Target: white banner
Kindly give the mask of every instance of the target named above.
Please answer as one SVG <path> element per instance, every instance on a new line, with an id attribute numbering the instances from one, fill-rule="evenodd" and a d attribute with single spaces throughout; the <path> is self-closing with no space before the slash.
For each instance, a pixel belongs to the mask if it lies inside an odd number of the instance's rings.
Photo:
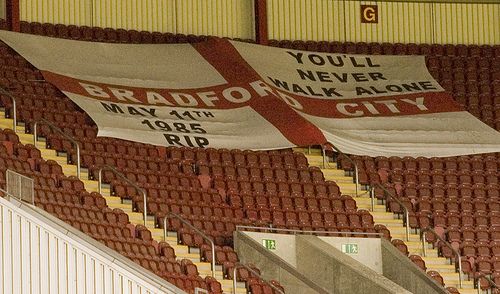
<path id="1" fill-rule="evenodd" d="M 500 151 L 500 134 L 460 108 L 427 71 L 424 56 L 375 56 L 317 53 L 268 47 L 219 39 L 197 44 L 132 45 L 85 42 L 26 35 L 3 31 L 0 38 L 34 65 L 41 70 L 46 80 L 52 83 L 90 115 L 99 127 L 98 135 L 166 146 L 177 146 L 252 149 L 273 149 L 331 143 L 346 153 L 375 156 L 446 156 Z"/>

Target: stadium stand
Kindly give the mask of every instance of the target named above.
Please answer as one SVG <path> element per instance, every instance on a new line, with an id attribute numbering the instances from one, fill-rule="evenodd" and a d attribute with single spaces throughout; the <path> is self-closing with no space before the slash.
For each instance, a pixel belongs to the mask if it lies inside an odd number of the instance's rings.
<path id="1" fill-rule="evenodd" d="M 104 172 L 104 181 L 110 185 L 109 196 L 104 197 L 97 193 L 96 183 L 74 177 L 75 152 L 72 143 L 46 126 L 41 126 L 40 135 L 46 139 L 47 148 L 69 154 L 66 160 L 52 151 L 21 143 L 32 142 L 32 137 L 4 129 L 1 171 L 10 168 L 36 179 L 36 204 L 187 291 L 200 287 L 215 293 L 231 289 L 221 277 L 232 278 L 232 267 L 238 258 L 232 247 L 232 233 L 238 225 L 271 226 L 280 228 L 369 232 L 381 232 L 404 254 L 431 277 L 454 293 L 458 285 L 454 265 L 449 265 L 454 253 L 429 233 L 426 240 L 439 250 L 428 249 L 428 257 L 422 257 L 418 236 L 404 243 L 404 230 L 400 216 L 403 212 L 399 204 L 384 198 L 382 189 L 374 189 L 378 201 L 375 212 L 369 212 L 370 205 L 368 196 L 355 197 L 354 166 L 348 158 L 329 153 L 333 159 L 329 164 L 340 169 L 322 169 L 323 159 L 318 149 L 306 149 L 260 152 L 234 150 L 163 148 L 115 139 L 97 137 L 97 128 L 90 118 L 54 87 L 44 82 L 41 74 L 18 55 L 3 44 L 0 48 L 1 84 L 17 97 L 19 120 L 24 122 L 26 133 L 33 132 L 32 122 L 44 117 L 82 143 L 82 167 L 89 171 L 82 174 L 90 180 L 95 180 L 100 166 L 107 165 L 115 167 L 148 193 L 148 214 L 155 217 L 146 227 L 141 224 L 142 196 L 111 172 Z M 498 176 L 499 154 L 446 158 L 378 158 L 351 156 L 359 168 L 359 182 L 364 189 L 379 183 L 401 200 L 410 212 L 410 226 L 415 234 L 428 227 L 433 228 L 462 254 L 462 269 L 468 276 L 468 286 L 485 274 L 500 283 L 499 240 L 500 209 Z M 286 41 L 270 41 L 272 46 L 324 52 L 371 54 L 425 54 L 430 72 L 466 109 L 489 125 L 500 131 L 500 46 L 433 45 Z M 204 41 L 206 36 L 191 36 L 22 22 L 22 32 L 81 40 L 132 43 L 179 43 Z M 216 263 L 224 269 L 218 282 L 207 275 L 206 264 L 211 261 L 210 248 L 201 238 L 179 222 L 169 218 L 169 228 L 178 232 L 178 236 L 162 243 L 163 231 L 158 229 L 168 211 L 178 214 L 212 237 L 216 244 Z M 273 290 L 241 268 L 239 277 L 254 294 Z M 3 95 L 1 101 L 10 117 L 11 100 Z M 201 250 L 193 255 L 189 249 L 197 247 Z M 490 285 L 482 279 L 481 287 L 485 289 Z"/>

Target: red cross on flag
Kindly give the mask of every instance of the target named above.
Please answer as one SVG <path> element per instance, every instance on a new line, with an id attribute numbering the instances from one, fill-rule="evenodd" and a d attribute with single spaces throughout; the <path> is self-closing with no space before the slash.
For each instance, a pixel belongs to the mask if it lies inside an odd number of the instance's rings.
<path id="1" fill-rule="evenodd" d="M 462 109 L 428 72 L 424 56 L 377 56 L 324 53 L 275 48 L 214 38 L 206 42 L 194 44 L 109 44 L 58 39 L 1 31 L 0 38 L 40 70 L 46 79 L 82 108 L 98 125 L 99 135 L 164 146 L 173 146 L 251 149 L 275 149 L 299 146 L 333 144 L 346 153 L 375 156 L 447 156 L 500 151 L 500 134 Z"/>

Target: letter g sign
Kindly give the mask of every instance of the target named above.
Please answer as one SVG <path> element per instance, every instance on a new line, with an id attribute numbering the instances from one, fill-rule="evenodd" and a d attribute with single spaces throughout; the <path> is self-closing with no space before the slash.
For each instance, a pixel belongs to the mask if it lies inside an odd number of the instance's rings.
<path id="1" fill-rule="evenodd" d="M 377 5 L 360 5 L 361 11 L 361 23 L 378 23 L 378 9 Z"/>

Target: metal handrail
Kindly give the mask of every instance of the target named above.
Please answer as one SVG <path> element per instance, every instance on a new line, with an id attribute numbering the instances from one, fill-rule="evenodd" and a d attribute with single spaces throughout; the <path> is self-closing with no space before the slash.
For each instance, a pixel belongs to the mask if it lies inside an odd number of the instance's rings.
<path id="1" fill-rule="evenodd" d="M 355 188 L 356 197 L 358 197 L 359 175 L 359 171 L 357 163 L 349 156 L 344 153 L 339 149 L 333 145 L 330 145 L 338 154 L 346 158 L 354 165 L 355 173 L 355 178 L 356 190 Z M 322 146 L 323 159 L 324 158 L 326 157 L 326 154 L 324 146 Z M 325 158 L 324 161 L 325 163 Z"/>
<path id="2" fill-rule="evenodd" d="M 484 274 L 481 274 L 477 277 L 476 284 L 478 294 L 482 294 L 482 293 L 480 285 L 480 278 L 485 278 L 490 286 L 490 287 L 494 288 L 499 289 L 499 287 L 496 283 L 491 280 L 491 278 Z"/>
<path id="3" fill-rule="evenodd" d="M 0 93 L 7 96 L 11 99 L 12 103 L 12 109 L 13 127 L 13 131 L 16 132 L 17 126 L 17 113 L 16 98 L 9 92 L 2 87 L 0 87 Z"/>
<path id="4" fill-rule="evenodd" d="M 234 264 L 233 273 L 233 294 L 236 294 L 237 280 L 237 269 L 242 267 L 245 268 L 255 275 L 262 281 L 279 293 L 284 294 L 284 292 L 280 289 L 268 281 L 262 278 L 262 276 L 257 272 L 248 266 L 238 262 Z"/>
<path id="5" fill-rule="evenodd" d="M 98 173 L 98 191 L 101 195 L 102 187 L 102 171 L 105 170 L 109 170 L 113 172 L 125 181 L 136 189 L 143 197 L 143 216 L 144 226 L 147 226 L 147 193 L 141 188 L 136 184 L 130 180 L 128 178 L 113 167 L 108 165 L 104 165 L 99 168 Z"/>
<path id="6" fill-rule="evenodd" d="M 350 232 L 341 231 L 343 232 L 331 231 L 316 231 L 306 230 L 286 229 L 269 227 L 265 227 L 247 226 L 237 225 L 236 227 L 236 231 L 238 231 L 241 229 L 264 230 L 280 232 L 291 232 L 295 234 L 293 235 L 301 234 L 306 235 L 306 234 L 310 235 L 319 234 L 330 234 L 351 235 L 370 235 L 382 237 L 384 235 L 381 233 L 359 232 L 349 231 Z"/>
<path id="7" fill-rule="evenodd" d="M 421 230 L 421 237 L 422 247 L 424 255 L 425 258 L 426 254 L 426 243 L 425 238 L 426 232 L 430 232 L 436 236 L 439 241 L 443 242 L 444 246 L 445 245 L 452 250 L 452 252 L 456 255 L 456 259 L 455 264 L 458 260 L 459 281 L 459 285 L 461 289 L 462 287 L 462 270 L 461 257 L 459 252 L 453 248 L 451 244 L 450 244 L 440 236 L 431 228 L 425 228 Z"/>
<path id="8" fill-rule="evenodd" d="M 389 191 L 384 187 L 378 183 L 376 183 L 376 184 L 370 187 L 370 195 L 371 199 L 372 211 L 374 210 L 375 194 L 375 187 L 377 187 L 381 188 L 384 192 L 384 197 L 389 197 L 400 205 L 403 210 L 404 213 L 406 233 L 406 241 L 410 241 L 410 232 L 409 215 L 409 211 L 405 205 Z"/>
<path id="9" fill-rule="evenodd" d="M 73 145 L 76 146 L 77 166 L 77 176 L 80 180 L 81 173 L 80 160 L 80 147 L 78 142 L 71 136 L 67 134 L 61 129 L 49 121 L 43 118 L 40 119 L 35 121 L 34 122 L 33 130 L 34 140 L 34 145 L 36 148 L 37 138 L 37 125 L 40 124 L 45 124 L 62 135 L 67 139 L 72 142 Z"/>
<path id="10" fill-rule="evenodd" d="M 215 244 L 213 240 L 200 230 L 194 226 L 189 222 L 180 216 L 172 212 L 170 212 L 165 215 L 163 222 L 164 238 L 165 241 L 167 237 L 168 227 L 168 221 L 167 223 L 168 218 L 175 218 L 177 219 L 189 227 L 210 243 L 211 247 L 212 261 L 212 277 L 216 278 L 215 277 L 216 264 L 215 257 Z"/>

